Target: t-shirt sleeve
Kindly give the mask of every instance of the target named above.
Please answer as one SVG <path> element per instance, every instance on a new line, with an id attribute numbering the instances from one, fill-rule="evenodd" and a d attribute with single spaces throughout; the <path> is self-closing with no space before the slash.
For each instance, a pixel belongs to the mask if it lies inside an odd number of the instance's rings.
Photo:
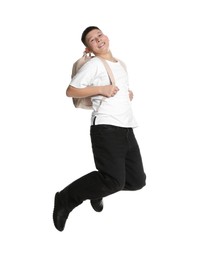
<path id="1" fill-rule="evenodd" d="M 79 70 L 75 76 L 71 79 L 70 85 L 77 88 L 84 88 L 93 84 L 93 80 L 95 76 L 96 70 L 96 64 L 93 62 L 89 61 L 83 65 Z"/>

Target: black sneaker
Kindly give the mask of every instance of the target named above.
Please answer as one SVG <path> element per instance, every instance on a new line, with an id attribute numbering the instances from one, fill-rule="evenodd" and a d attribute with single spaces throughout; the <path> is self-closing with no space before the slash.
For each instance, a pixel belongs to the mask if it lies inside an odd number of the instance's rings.
<path id="1" fill-rule="evenodd" d="M 103 203 L 103 199 L 101 198 L 99 199 L 95 199 L 90 201 L 92 208 L 97 212 L 101 212 L 102 211 L 104 206 Z"/>
<path id="2" fill-rule="evenodd" d="M 69 214 L 69 212 L 64 208 L 62 203 L 60 199 L 60 195 L 58 191 L 55 195 L 54 206 L 53 217 L 53 221 L 55 226 L 57 230 L 62 231 L 64 230 L 65 224 Z"/>

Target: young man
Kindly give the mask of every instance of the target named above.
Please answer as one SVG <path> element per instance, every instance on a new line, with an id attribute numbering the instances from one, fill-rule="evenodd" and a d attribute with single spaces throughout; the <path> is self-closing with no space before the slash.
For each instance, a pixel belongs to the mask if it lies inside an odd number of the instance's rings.
<path id="1" fill-rule="evenodd" d="M 132 111 L 131 104 L 132 95 L 128 87 L 128 79 L 127 72 L 118 60 L 114 58 L 109 48 L 109 39 L 97 26 L 91 26 L 86 28 L 82 34 L 82 41 L 86 47 L 86 52 L 92 53 L 96 56 L 83 65 L 76 75 L 72 79 L 70 84 L 66 92 L 67 96 L 76 98 L 91 97 L 93 108 L 90 132 L 94 159 L 97 170 L 87 174 L 73 182 L 61 191 L 56 193 L 53 217 L 54 225 L 59 231 L 63 231 L 69 214 L 72 210 L 86 200 L 90 200 L 93 209 L 98 212 L 102 211 L 103 207 L 103 197 L 122 190 L 138 190 L 145 186 L 146 176 L 144 172 L 140 152 L 133 130 L 137 125 Z M 109 78 L 105 68 L 100 59 L 96 55 L 106 60 L 112 71 L 116 82 L 116 86 L 110 84 Z"/>

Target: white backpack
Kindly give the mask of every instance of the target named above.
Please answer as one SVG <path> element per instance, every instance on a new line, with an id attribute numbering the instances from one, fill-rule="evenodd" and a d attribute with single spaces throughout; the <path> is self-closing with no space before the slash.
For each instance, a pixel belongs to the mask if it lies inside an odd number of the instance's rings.
<path id="1" fill-rule="evenodd" d="M 79 59 L 73 64 L 71 77 L 73 78 L 81 67 L 92 58 L 96 56 L 91 56 L 91 55 L 84 52 L 83 56 Z M 83 98 L 72 98 L 74 106 L 77 108 L 88 109 L 92 109 L 92 106 L 91 97 L 87 97 Z M 112 72 L 106 60 L 98 56 L 95 57 L 97 57 L 102 61 L 108 74 L 110 81 L 112 85 L 115 85 L 115 80 Z M 120 61 L 121 64 L 124 68 L 126 71 L 126 68 L 123 62 Z"/>

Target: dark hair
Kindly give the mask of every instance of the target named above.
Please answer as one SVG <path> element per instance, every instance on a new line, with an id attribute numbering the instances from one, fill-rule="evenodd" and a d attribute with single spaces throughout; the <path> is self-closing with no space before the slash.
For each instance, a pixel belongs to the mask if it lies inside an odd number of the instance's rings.
<path id="1" fill-rule="evenodd" d="M 96 26 L 90 26 L 86 28 L 83 32 L 81 38 L 81 40 L 86 47 L 86 44 L 85 39 L 87 34 L 91 31 L 95 29 L 101 30 Z"/>

